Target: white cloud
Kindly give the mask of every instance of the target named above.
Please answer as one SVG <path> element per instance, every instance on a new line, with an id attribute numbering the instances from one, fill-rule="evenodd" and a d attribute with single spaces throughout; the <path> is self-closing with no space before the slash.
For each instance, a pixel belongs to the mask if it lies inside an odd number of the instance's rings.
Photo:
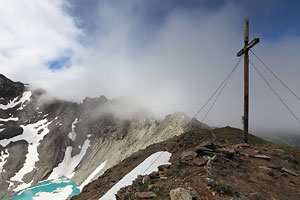
<path id="1" fill-rule="evenodd" d="M 72 17 L 67 15 L 63 10 L 63 6 L 67 6 L 60 0 L 47 0 L 43 1 L 35 0 L 26 0 L 22 1 L 14 0 L 8 1 L 0 1 L 0 50 L 1 54 L 0 61 L 0 68 L 2 73 L 6 74 L 12 78 L 27 81 L 31 81 L 34 79 L 42 78 L 44 73 L 49 73 L 46 64 L 49 61 L 55 59 L 63 54 L 74 50 L 78 46 L 76 39 L 80 33 L 80 31 L 74 24 Z"/>
<path id="2" fill-rule="evenodd" d="M 141 105 L 150 108 L 152 112 L 159 116 L 179 110 L 192 115 L 200 108 L 209 96 L 237 62 L 236 53 L 243 45 L 243 39 L 242 8 L 233 4 L 228 4 L 221 8 L 213 11 L 202 9 L 180 9 L 170 10 L 158 25 L 153 25 L 153 21 L 143 18 L 143 14 L 149 5 L 139 1 L 100 1 L 94 20 L 96 25 L 95 31 L 91 33 L 75 26 L 75 19 L 85 24 L 84 19 L 75 18 L 64 10 L 66 1 L 60 0 L 11 0 L 0 2 L 0 71 L 12 79 L 27 82 L 39 87 L 44 88 L 54 95 L 62 98 L 81 101 L 85 96 L 97 96 L 104 95 L 110 98 L 124 96 L 135 104 Z M 260 130 L 273 129 L 284 130 L 289 127 L 291 131 L 299 130 L 297 124 L 281 106 L 271 94 L 266 97 L 267 91 L 255 74 L 251 74 L 250 121 L 252 130 Z M 258 52 L 289 85 L 294 85 L 295 92 L 300 94 L 299 88 L 295 88 L 300 82 L 297 76 L 299 73 L 297 57 L 300 48 L 299 37 L 287 37 L 272 42 L 261 37 L 261 43 L 256 46 L 254 50 Z M 206 121 L 210 124 L 220 126 L 230 125 L 241 127 L 241 119 L 243 103 L 242 66 L 235 74 Z M 53 72 L 47 68 L 46 62 L 71 52 L 71 67 Z M 297 109 L 296 101 L 291 101 L 293 108 Z M 250 33 L 251 27 L 255 22 L 250 21 Z M 85 41 L 84 46 L 78 39 Z M 265 109 L 264 113 L 259 111 Z"/>

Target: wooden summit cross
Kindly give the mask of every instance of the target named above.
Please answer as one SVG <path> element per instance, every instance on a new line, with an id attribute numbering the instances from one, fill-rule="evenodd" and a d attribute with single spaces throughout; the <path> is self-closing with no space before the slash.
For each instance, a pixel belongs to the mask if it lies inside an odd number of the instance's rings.
<path id="1" fill-rule="evenodd" d="M 248 130 L 249 102 L 249 58 L 248 51 L 259 42 L 259 38 L 254 38 L 249 44 L 249 21 L 246 17 L 244 25 L 244 42 L 245 44 L 243 48 L 237 54 L 238 57 L 244 55 L 244 116 L 242 117 L 243 121 L 244 129 L 244 142 L 247 143 L 248 143 Z"/>

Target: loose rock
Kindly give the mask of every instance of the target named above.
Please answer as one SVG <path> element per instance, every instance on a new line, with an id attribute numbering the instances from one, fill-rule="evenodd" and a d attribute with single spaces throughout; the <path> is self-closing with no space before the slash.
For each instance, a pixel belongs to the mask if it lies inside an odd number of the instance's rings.
<path id="1" fill-rule="evenodd" d="M 231 156 L 235 154 L 235 150 L 231 148 L 217 148 L 215 151 L 219 153 L 225 154 L 225 156 Z"/>
<path id="2" fill-rule="evenodd" d="M 217 186 L 217 182 L 216 181 L 212 179 L 207 177 L 206 179 L 205 177 L 205 181 L 206 181 L 208 186 L 215 187 Z"/>
<path id="3" fill-rule="evenodd" d="M 212 152 L 214 151 L 210 149 L 205 147 L 199 146 L 196 147 L 196 151 L 197 153 L 208 152 Z"/>
<path id="4" fill-rule="evenodd" d="M 271 169 L 271 168 L 264 166 L 259 166 L 259 169 L 266 170 L 266 171 L 270 171 Z"/>
<path id="5" fill-rule="evenodd" d="M 169 194 L 171 199 L 172 200 L 192 200 L 192 196 L 190 191 L 183 188 L 176 188 L 178 189 L 171 190 Z"/>
<path id="6" fill-rule="evenodd" d="M 240 143 L 242 144 L 237 144 L 232 146 L 232 148 L 235 148 L 240 149 L 250 147 L 250 145 L 246 143 Z"/>
<path id="7" fill-rule="evenodd" d="M 151 192 L 138 192 L 136 193 L 135 194 L 136 198 L 141 199 L 151 199 L 156 197 L 157 195 L 155 193 Z"/>
<path id="8" fill-rule="evenodd" d="M 282 168 L 282 171 L 297 177 L 299 175 L 297 173 L 293 172 L 293 171 L 286 168 Z"/>
<path id="9" fill-rule="evenodd" d="M 201 166 L 205 165 L 206 161 L 203 157 L 197 157 L 193 159 L 193 164 L 200 166 Z"/>
<path id="10" fill-rule="evenodd" d="M 181 160 L 184 161 L 189 161 L 194 159 L 197 155 L 197 153 L 193 151 L 186 151 L 182 153 L 181 156 Z"/>
<path id="11" fill-rule="evenodd" d="M 253 158 L 257 158 L 266 160 L 270 160 L 272 158 L 270 157 L 262 154 L 258 154 L 253 156 L 255 157 Z"/>
<path id="12" fill-rule="evenodd" d="M 150 181 L 150 176 L 145 176 L 144 178 L 143 176 L 142 183 L 144 184 L 148 184 Z"/>
<path id="13" fill-rule="evenodd" d="M 213 142 L 209 141 L 204 141 L 206 142 L 202 142 L 198 147 L 205 147 L 211 149 L 216 149 L 216 146 Z"/>

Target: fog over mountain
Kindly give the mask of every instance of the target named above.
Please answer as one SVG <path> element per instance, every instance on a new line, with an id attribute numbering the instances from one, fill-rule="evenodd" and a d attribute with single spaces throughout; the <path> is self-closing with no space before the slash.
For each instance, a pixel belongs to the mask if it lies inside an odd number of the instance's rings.
<path id="1" fill-rule="evenodd" d="M 206 1 L 184 1 L 149 1 L 91 0 L 87 1 L 63 0 L 25 1 L 11 0 L 0 2 L 0 72 L 13 79 L 28 83 L 35 88 L 42 88 L 49 92 L 49 96 L 80 102 L 87 96 L 96 97 L 103 94 L 109 98 L 124 98 L 133 108 L 140 107 L 145 108 L 159 118 L 175 111 L 181 111 L 193 116 L 209 97 L 237 62 L 236 52 L 243 47 L 243 21 L 246 16 L 250 17 L 250 38 L 260 37 L 261 41 L 253 50 L 298 94 L 300 94 L 299 66 L 298 55 L 300 48 L 300 37 L 298 33 L 298 24 L 290 24 L 287 18 L 287 27 L 279 28 L 274 25 L 280 21 L 275 17 L 272 23 L 266 24 L 266 28 L 279 30 L 273 36 L 264 31 L 262 21 L 273 16 L 268 9 L 267 2 L 261 3 L 259 9 L 250 9 L 245 1 L 228 1 L 215 5 Z M 251 70 L 250 101 L 250 132 L 265 133 L 270 131 L 300 133 L 299 124 L 280 103 L 255 72 Z M 241 117 L 243 110 L 243 95 L 242 64 L 241 64 L 208 117 L 205 123 L 214 126 L 222 126 L 229 125 L 241 128 Z M 278 85 L 271 81 L 295 112 L 300 114 L 300 103 L 295 100 Z M 262 69 L 258 61 L 250 54 L 250 59 Z M 205 113 L 200 113 L 200 121 Z M 262 18 L 255 17 L 254 12 Z"/>

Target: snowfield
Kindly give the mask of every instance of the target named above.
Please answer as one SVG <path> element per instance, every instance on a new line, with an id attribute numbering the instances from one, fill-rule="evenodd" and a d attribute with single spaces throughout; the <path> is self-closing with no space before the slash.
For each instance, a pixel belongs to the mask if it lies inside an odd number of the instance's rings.
<path id="1" fill-rule="evenodd" d="M 22 134 L 9 139 L 5 139 L 0 141 L 0 145 L 4 147 L 6 147 L 9 143 L 23 140 L 27 141 L 28 145 L 28 153 L 26 154 L 26 158 L 25 162 L 23 166 L 8 182 L 10 183 L 10 187 L 14 186 L 13 185 L 12 181 L 16 181 L 20 183 L 21 183 L 18 187 L 14 189 L 14 191 L 18 191 L 26 188 L 30 186 L 32 184 L 30 183 L 26 184 L 22 180 L 24 176 L 25 175 L 30 172 L 35 168 L 35 163 L 39 161 L 38 153 L 37 149 L 40 143 L 40 142 L 49 131 L 48 126 L 51 122 L 48 122 L 47 119 L 43 119 L 33 124 L 29 124 L 25 126 L 20 126 L 24 129 Z M 39 135 L 39 131 L 41 131 L 40 133 Z"/>
<path id="2" fill-rule="evenodd" d="M 116 200 L 115 195 L 121 188 L 127 186 L 131 185 L 134 180 L 139 176 L 137 175 L 146 175 L 158 170 L 158 166 L 166 164 L 170 164 L 169 161 L 172 154 L 168 152 L 158 152 L 153 154 L 146 159 L 140 164 L 130 172 L 126 175 L 115 185 L 104 195 L 98 200 Z"/>
<path id="3" fill-rule="evenodd" d="M 105 162 L 101 163 L 102 164 L 98 166 L 89 176 L 80 186 L 80 188 L 79 186 L 80 192 L 83 188 L 83 187 L 90 183 L 91 180 L 104 168 L 107 162 L 107 159 Z"/>
<path id="4" fill-rule="evenodd" d="M 72 157 L 71 154 L 73 150 L 73 148 L 72 146 L 68 146 L 66 149 L 63 161 L 55 168 L 53 170 L 51 174 L 48 179 L 48 180 L 52 179 L 56 179 L 60 177 L 66 177 L 71 178 L 74 176 L 76 167 L 78 166 L 85 155 L 90 145 L 90 140 L 88 139 L 86 139 L 83 145 L 80 149 L 81 149 L 80 153 L 75 156 Z M 73 141 L 75 141 L 76 135 L 75 128 L 76 124 L 78 121 L 77 117 L 74 122 L 72 124 L 72 130 L 68 135 L 69 138 Z"/>
<path id="5" fill-rule="evenodd" d="M 74 175 L 75 168 L 77 167 L 86 153 L 88 148 L 90 145 L 90 140 L 87 139 L 84 143 L 80 153 L 73 157 L 71 157 L 71 154 L 73 149 L 71 146 L 67 147 L 63 161 L 55 168 L 54 168 L 52 173 L 51 174 L 48 179 L 55 179 L 64 176 L 70 178 L 72 178 Z"/>
<path id="6" fill-rule="evenodd" d="M 22 94 L 24 95 L 18 100 L 18 97 L 17 97 L 13 100 L 7 104 L 6 105 L 2 104 L 0 104 L 0 109 L 5 110 L 12 108 L 13 108 L 18 105 L 20 104 L 20 107 L 16 110 L 21 110 L 25 107 L 25 103 L 26 101 L 30 101 L 30 97 L 32 96 L 32 92 L 30 91 L 26 91 Z"/>

